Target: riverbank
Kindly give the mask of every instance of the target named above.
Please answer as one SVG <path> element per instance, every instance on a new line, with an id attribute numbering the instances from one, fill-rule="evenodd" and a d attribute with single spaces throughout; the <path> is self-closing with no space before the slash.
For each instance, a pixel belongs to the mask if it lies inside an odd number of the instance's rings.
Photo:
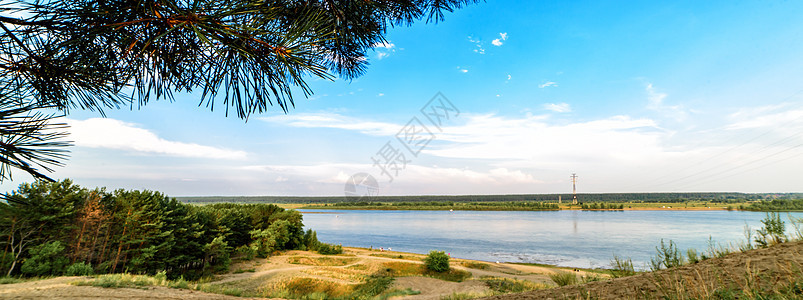
<path id="1" fill-rule="evenodd" d="M 787 242 L 765 248 L 727 254 L 674 268 L 613 279 L 602 273 L 553 267 L 484 262 L 461 259 L 450 259 L 450 266 L 458 276 L 433 276 L 422 272 L 422 254 L 345 247 L 343 255 L 322 255 L 306 251 L 289 251 L 264 259 L 239 261 L 232 265 L 229 272 L 200 283 L 181 283 L 160 279 L 156 276 L 125 275 L 129 282 L 103 280 L 108 277 L 121 278 L 120 274 L 92 277 L 62 277 L 0 285 L 0 298 L 23 299 L 66 299 L 83 298 L 126 299 L 257 299 L 252 297 L 279 299 L 322 298 L 346 298 L 348 294 L 370 282 L 379 274 L 391 278 L 382 285 L 374 285 L 382 290 L 377 295 L 378 299 L 428 300 L 482 298 L 496 300 L 529 299 L 662 299 L 759 298 L 770 296 L 786 299 L 800 298 L 803 294 L 798 287 L 803 285 L 803 242 Z M 560 288 L 557 283 L 560 278 L 575 278 Z"/>
<path id="2" fill-rule="evenodd" d="M 264 259 L 242 260 L 233 263 L 227 273 L 202 282 L 189 282 L 180 283 L 151 276 L 127 275 L 100 275 L 96 277 L 62 277 L 21 283 L 0 285 L 0 298 L 30 299 L 41 298 L 61 299 L 66 297 L 79 298 L 175 299 L 234 299 L 220 294 L 244 297 L 271 297 L 280 299 L 317 298 L 346 298 L 360 291 L 368 284 L 374 284 L 377 277 L 387 278 L 387 286 L 375 286 L 383 290 L 377 296 L 383 299 L 390 297 L 397 299 L 439 299 L 456 294 L 467 294 L 484 296 L 497 295 L 517 291 L 551 288 L 557 286 L 549 276 L 559 273 L 566 273 L 583 278 L 605 279 L 607 275 L 599 272 L 544 266 L 484 262 L 472 260 L 452 258 L 450 262 L 451 272 L 438 274 L 426 271 L 422 263 L 426 255 L 384 250 L 345 247 L 342 255 L 322 255 L 307 251 L 287 251 Z M 120 288 L 106 288 L 102 286 L 112 286 Z"/>
<path id="3" fill-rule="evenodd" d="M 603 211 L 646 210 L 704 211 L 709 210 L 738 210 L 739 205 L 744 206 L 748 202 L 726 203 L 692 202 L 659 202 L 651 203 L 629 202 L 594 202 L 574 205 L 562 203 L 551 203 L 525 202 L 490 202 L 476 203 L 446 202 L 435 204 L 424 204 L 384 203 L 368 203 L 360 202 L 352 203 L 346 202 L 333 204 L 285 204 L 280 206 L 293 209 L 321 209 L 344 210 L 415 210 L 456 211 L 547 211 L 570 210 Z M 599 207 L 607 208 L 595 208 L 595 204 Z"/>

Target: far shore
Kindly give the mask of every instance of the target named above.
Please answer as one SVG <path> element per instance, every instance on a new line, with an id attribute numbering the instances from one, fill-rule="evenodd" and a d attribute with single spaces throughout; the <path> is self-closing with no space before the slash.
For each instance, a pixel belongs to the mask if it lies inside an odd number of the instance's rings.
<path id="1" fill-rule="evenodd" d="M 620 211 L 713 211 L 728 210 L 739 211 L 734 206 L 730 209 L 721 206 L 699 207 L 667 206 L 660 207 L 648 206 L 637 206 L 625 207 L 621 209 L 583 209 L 579 207 L 562 206 L 560 209 L 544 210 L 537 210 L 513 207 L 509 208 L 498 208 L 496 207 L 484 209 L 462 209 L 458 207 L 429 207 L 421 208 L 413 206 L 344 206 L 303 205 L 279 205 L 285 208 L 302 209 L 350 210 L 407 210 L 412 211 L 416 210 L 427 211 L 447 211 L 451 210 L 456 211 L 553 211 L 570 210 L 593 211 L 609 211 L 613 212 Z M 311 214 L 318 213 L 328 213 L 326 212 L 314 212 L 302 211 L 302 213 L 307 213 Z"/>

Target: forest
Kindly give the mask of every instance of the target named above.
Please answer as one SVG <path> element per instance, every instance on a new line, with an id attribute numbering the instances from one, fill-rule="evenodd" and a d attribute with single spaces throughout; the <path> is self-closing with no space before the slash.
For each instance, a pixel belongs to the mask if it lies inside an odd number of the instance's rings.
<path id="1" fill-rule="evenodd" d="M 786 199 L 774 199 L 770 201 L 764 201 L 752 203 L 745 206 L 743 205 L 739 207 L 740 210 L 761 211 L 803 211 L 803 201 L 798 200 Z"/>
<path id="2" fill-rule="evenodd" d="M 86 189 L 67 179 L 59 182 L 40 181 L 21 184 L 17 190 L 4 194 L 5 201 L 0 203 L 0 241 L 4 250 L 0 262 L 0 267 L 5 276 L 85 275 L 99 273 L 118 273 L 153 274 L 164 271 L 171 278 L 195 279 L 226 270 L 233 256 L 265 257 L 276 251 L 288 249 L 318 250 L 319 247 L 330 251 L 335 247 L 318 242 L 314 230 L 303 231 L 302 215 L 298 211 L 284 209 L 273 204 L 237 204 L 223 203 L 199 206 L 182 203 L 159 192 L 118 189 L 108 193 L 104 188 Z"/>
<path id="3" fill-rule="evenodd" d="M 176 197 L 179 201 L 190 203 L 284 203 L 309 204 L 328 204 L 348 202 L 380 202 L 384 203 L 403 202 L 501 202 L 524 201 L 537 201 L 556 202 L 560 196 L 564 202 L 572 200 L 572 194 L 524 194 L 512 195 L 429 195 L 407 196 L 383 196 L 363 197 L 356 199 L 348 198 L 343 196 L 317 197 L 260 196 L 216 196 L 194 197 Z M 582 202 L 658 202 L 667 203 L 693 201 L 705 201 L 717 203 L 734 203 L 748 201 L 768 199 L 803 199 L 803 193 L 762 193 L 758 194 L 726 192 L 715 192 L 679 193 L 578 193 L 577 197 Z"/>

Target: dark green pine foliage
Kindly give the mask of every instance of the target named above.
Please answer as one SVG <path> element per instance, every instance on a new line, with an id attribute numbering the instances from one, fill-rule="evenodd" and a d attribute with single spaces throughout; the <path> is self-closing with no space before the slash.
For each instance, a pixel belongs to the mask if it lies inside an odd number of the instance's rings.
<path id="1" fill-rule="evenodd" d="M 319 243 L 314 231 L 304 232 L 301 214 L 296 211 L 286 210 L 271 204 L 228 204 L 197 206 L 181 203 L 158 192 L 117 190 L 109 194 L 103 189 L 88 190 L 65 180 L 58 182 L 39 181 L 31 184 L 23 184 L 15 191 L 4 196 L 12 201 L 0 202 L 0 246 L 4 249 L 0 258 L 0 270 L 3 274 L 32 276 L 126 272 L 148 274 L 166 271 L 169 277 L 192 279 L 218 272 L 226 271 L 232 259 L 239 259 L 251 249 L 258 248 L 262 257 L 277 251 L 292 249 L 317 249 Z"/>
<path id="2" fill-rule="evenodd" d="M 305 81 L 311 78 L 333 79 L 336 75 L 350 80 L 364 73 L 368 64 L 365 58 L 367 51 L 385 40 L 386 29 L 393 26 L 406 26 L 417 20 L 441 21 L 445 12 L 479 0 L 379 0 L 369 1 L 347 0 L 180 0 L 37 0 L 33 1 L 7 1 L 0 4 L 0 164 L 0 179 L 10 178 L 11 168 L 19 169 L 41 179 L 50 179 L 43 173 L 66 158 L 65 124 L 50 122 L 54 117 L 66 115 L 73 109 L 96 111 L 103 115 L 103 110 L 146 105 L 151 100 L 173 100 L 173 92 L 200 92 L 199 106 L 221 109 L 243 119 L 267 111 L 269 106 L 277 105 L 286 112 L 295 105 L 292 90 L 298 90 L 306 97 L 313 92 Z"/>

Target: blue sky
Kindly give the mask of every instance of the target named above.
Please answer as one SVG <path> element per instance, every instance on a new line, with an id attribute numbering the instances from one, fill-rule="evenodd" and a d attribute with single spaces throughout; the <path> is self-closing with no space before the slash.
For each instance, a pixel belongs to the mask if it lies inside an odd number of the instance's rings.
<path id="1" fill-rule="evenodd" d="M 578 173 L 578 192 L 654 192 L 693 191 L 800 192 L 803 146 L 803 19 L 803 3 L 794 1 L 644 1 L 640 3 L 617 1 L 489 1 L 448 13 L 444 22 L 393 28 L 387 34 L 388 42 L 369 52 L 369 71 L 359 79 L 331 81 L 309 78 L 315 94 L 306 100 L 299 92 L 294 109 L 284 115 L 278 107 L 247 122 L 198 106 L 197 95 L 180 94 L 174 102 L 153 102 L 140 109 L 109 111 L 105 119 L 91 112 L 73 111 L 67 118 L 75 141 L 70 160 L 53 174 L 55 178 L 71 178 L 82 186 L 158 190 L 173 196 L 203 195 L 343 195 L 344 184 L 352 174 L 366 172 L 378 179 L 380 195 L 553 193 L 571 191 L 570 174 Z M 395 136 L 415 117 L 432 130 L 432 140 L 414 157 Z M 420 111 L 439 92 L 460 111 L 437 129 L 430 125 Z M 387 145 L 405 154 L 405 165 L 397 162 L 392 181 L 372 162 Z M 30 179 L 18 171 L 2 187 L 7 190 Z"/>

